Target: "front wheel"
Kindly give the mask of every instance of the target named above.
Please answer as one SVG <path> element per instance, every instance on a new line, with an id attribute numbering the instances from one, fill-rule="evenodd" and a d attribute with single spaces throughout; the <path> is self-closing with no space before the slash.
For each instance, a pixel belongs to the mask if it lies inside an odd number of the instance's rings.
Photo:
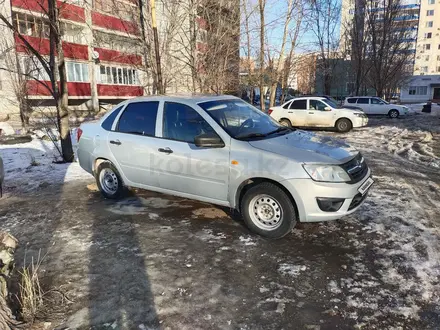
<path id="1" fill-rule="evenodd" d="M 390 118 L 398 118 L 399 116 L 399 112 L 396 110 L 390 110 L 388 114 Z"/>
<path id="2" fill-rule="evenodd" d="M 338 131 L 344 133 L 349 131 L 352 129 L 352 125 L 351 121 L 345 118 L 342 118 L 337 121 L 335 126 Z"/>
<path id="3" fill-rule="evenodd" d="M 95 178 L 99 189 L 102 195 L 106 198 L 113 199 L 117 199 L 123 197 L 124 187 L 123 182 L 120 175 L 118 171 L 111 162 L 105 161 L 100 164 L 97 169 Z"/>
<path id="4" fill-rule="evenodd" d="M 256 233 L 269 238 L 280 238 L 291 232 L 297 221 L 295 208 L 287 194 L 279 187 L 269 182 L 265 182 L 251 187 L 245 194 L 242 199 L 240 209 L 244 220 L 249 229 Z"/>

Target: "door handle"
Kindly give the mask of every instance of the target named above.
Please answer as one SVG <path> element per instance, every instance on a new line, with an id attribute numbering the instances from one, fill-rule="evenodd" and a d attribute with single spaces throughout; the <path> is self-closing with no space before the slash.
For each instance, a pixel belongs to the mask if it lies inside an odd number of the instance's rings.
<path id="1" fill-rule="evenodd" d="M 314 114 L 314 112 L 307 112 L 310 114 Z"/>
<path id="2" fill-rule="evenodd" d="M 287 112 L 290 113 L 294 113 L 291 111 Z"/>
<path id="3" fill-rule="evenodd" d="M 118 140 L 110 140 L 110 144 L 121 145 L 122 143 Z"/>
<path id="4" fill-rule="evenodd" d="M 168 154 L 173 153 L 173 150 L 172 150 L 168 147 L 164 148 L 159 148 L 158 151 L 164 153 Z"/>

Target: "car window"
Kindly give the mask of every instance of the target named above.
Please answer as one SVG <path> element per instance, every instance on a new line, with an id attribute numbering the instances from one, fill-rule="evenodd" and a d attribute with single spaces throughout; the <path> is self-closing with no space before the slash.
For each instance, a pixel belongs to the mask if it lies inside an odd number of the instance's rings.
<path id="1" fill-rule="evenodd" d="M 360 98 L 357 100 L 357 104 L 369 104 L 369 99 L 367 98 Z"/>
<path id="2" fill-rule="evenodd" d="M 288 109 L 290 105 L 292 102 L 287 102 L 282 106 L 284 109 Z"/>
<path id="3" fill-rule="evenodd" d="M 348 98 L 347 101 L 349 103 L 356 103 L 357 102 L 357 98 Z"/>
<path id="4" fill-rule="evenodd" d="M 318 100 L 309 100 L 310 106 L 309 104 L 309 109 L 312 110 L 317 110 L 324 111 L 326 104 Z"/>
<path id="5" fill-rule="evenodd" d="M 136 134 L 148 136 L 155 136 L 155 132 L 156 120 L 159 102 L 155 101 L 156 102 L 137 102 L 128 104 L 124 111 L 120 117 L 118 124 L 117 131 L 124 133 Z"/>
<path id="6" fill-rule="evenodd" d="M 201 134 L 210 133 L 216 133 L 213 129 L 199 113 L 189 106 L 180 103 L 170 102 L 165 102 L 163 120 L 163 137 L 170 139 L 184 142 L 193 143 L 196 136 Z"/>
<path id="7" fill-rule="evenodd" d="M 108 131 L 110 131 L 112 127 L 113 123 L 123 106 L 120 106 L 109 114 L 107 118 L 102 122 L 101 127 Z"/>
<path id="8" fill-rule="evenodd" d="M 295 100 L 297 101 L 293 101 L 290 106 L 289 109 L 295 109 L 306 110 L 307 108 L 307 100 Z"/>

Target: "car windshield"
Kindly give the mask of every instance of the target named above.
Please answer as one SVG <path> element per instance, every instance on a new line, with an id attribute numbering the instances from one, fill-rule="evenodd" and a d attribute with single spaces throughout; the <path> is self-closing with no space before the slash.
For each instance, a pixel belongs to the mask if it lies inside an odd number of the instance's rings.
<path id="1" fill-rule="evenodd" d="M 323 101 L 333 108 L 337 109 L 341 108 L 337 103 L 330 99 L 327 99 Z"/>
<path id="2" fill-rule="evenodd" d="M 262 138 L 279 134 L 285 134 L 291 131 L 291 129 L 279 125 L 276 121 L 266 114 L 247 103 L 243 101 L 234 99 L 228 100 L 218 100 L 199 103 L 198 105 L 208 113 L 231 137 L 238 139 Z"/>
<path id="3" fill-rule="evenodd" d="M 384 104 L 388 104 L 390 103 L 380 98 L 375 98 L 378 100 L 384 103 Z"/>

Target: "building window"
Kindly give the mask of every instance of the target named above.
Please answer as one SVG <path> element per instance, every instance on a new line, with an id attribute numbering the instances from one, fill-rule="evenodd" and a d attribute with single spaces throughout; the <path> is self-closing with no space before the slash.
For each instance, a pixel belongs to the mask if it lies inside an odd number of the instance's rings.
<path id="1" fill-rule="evenodd" d="M 435 4 L 435 0 L 428 0 L 428 4 Z"/>
<path id="2" fill-rule="evenodd" d="M 66 63 L 67 69 L 67 81 L 72 82 L 89 82 L 88 64 L 86 63 L 71 62 L 67 61 Z"/>
<path id="3" fill-rule="evenodd" d="M 22 72 L 26 75 L 26 79 L 31 80 L 33 79 L 43 81 L 48 81 L 50 80 L 49 76 L 39 60 L 33 57 L 29 56 L 24 56 L 19 58 L 19 60 L 21 67 Z"/>
<path id="4" fill-rule="evenodd" d="M 426 27 L 429 28 L 433 27 L 433 21 L 430 21 L 426 22 Z"/>
<path id="5" fill-rule="evenodd" d="M 409 88 L 409 95 L 427 95 L 427 86 L 412 86 L 410 87 Z"/>
<path id="6" fill-rule="evenodd" d="M 425 57 L 425 61 L 429 61 L 429 55 L 426 55 Z"/>
<path id="7" fill-rule="evenodd" d="M 60 26 L 62 37 L 63 40 L 72 43 L 82 44 L 86 44 L 85 37 L 85 35 L 83 29 L 80 25 L 76 25 L 64 22 L 61 22 Z"/>
<path id="8" fill-rule="evenodd" d="M 434 10 L 427 10 L 427 16 L 434 16 Z"/>
<path id="9" fill-rule="evenodd" d="M 437 61 L 440 61 L 440 55 L 437 55 Z"/>
<path id="10" fill-rule="evenodd" d="M 430 44 L 424 44 L 423 46 L 424 50 L 430 50 Z"/>
<path id="11" fill-rule="evenodd" d="M 50 30 L 48 22 L 39 18 L 30 15 L 19 13 L 13 12 L 12 17 L 13 15 L 13 23 L 16 28 L 20 34 L 29 36 L 38 37 L 48 38 L 49 36 Z"/>
<path id="12" fill-rule="evenodd" d="M 130 85 L 139 85 L 139 82 L 137 70 L 125 67 L 117 67 L 104 65 L 100 65 L 99 83 L 104 84 Z"/>
<path id="13" fill-rule="evenodd" d="M 437 72 L 440 72 L 440 66 L 438 67 L 437 68 Z"/>
<path id="14" fill-rule="evenodd" d="M 422 68 L 421 66 L 421 71 L 425 73 L 429 72 L 428 71 L 428 66 L 423 66 Z"/>
<path id="15" fill-rule="evenodd" d="M 430 31 L 429 33 L 425 33 L 425 37 L 426 39 L 430 39 L 432 37 L 432 33 Z"/>

